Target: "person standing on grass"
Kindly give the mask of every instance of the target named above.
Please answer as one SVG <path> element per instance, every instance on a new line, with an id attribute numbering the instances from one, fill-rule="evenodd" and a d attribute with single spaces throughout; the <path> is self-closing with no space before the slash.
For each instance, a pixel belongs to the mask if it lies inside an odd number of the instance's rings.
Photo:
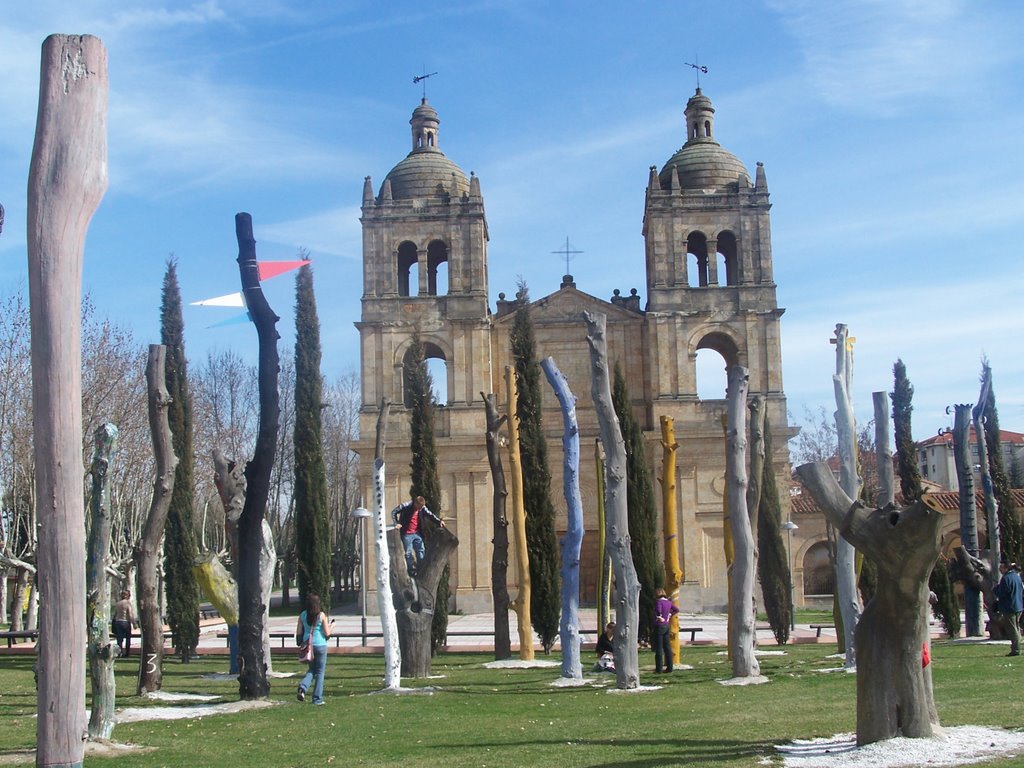
<path id="1" fill-rule="evenodd" d="M 1016 656 L 1020 655 L 1021 636 L 1018 622 L 1021 614 L 1024 609 L 1024 588 L 1017 564 L 1004 561 L 999 564 L 1002 576 L 994 591 L 997 601 L 997 608 L 1002 622 L 1011 642 L 1010 656 Z"/>
<path id="2" fill-rule="evenodd" d="M 421 533 L 422 521 L 424 517 L 430 518 L 441 527 L 445 527 L 444 522 L 436 515 L 426 507 L 424 496 L 417 496 L 412 500 L 401 504 L 392 511 L 392 517 L 399 528 L 405 552 L 405 556 L 409 575 L 413 577 L 417 576 L 417 566 L 425 556 L 425 549 Z"/>
<path id="3" fill-rule="evenodd" d="M 678 609 L 667 597 L 664 588 L 658 588 L 656 592 L 657 598 L 655 606 L 655 635 L 653 639 L 655 655 L 655 673 L 662 673 L 664 661 L 664 671 L 670 674 L 673 670 L 673 655 L 669 637 L 669 631 L 672 616 L 678 613 Z"/>
<path id="4" fill-rule="evenodd" d="M 306 608 L 299 616 L 295 634 L 296 644 L 302 647 L 309 639 L 313 650 L 313 658 L 308 664 L 308 670 L 298 685 L 297 698 L 300 702 L 305 701 L 306 693 L 310 685 L 315 683 L 312 701 L 313 705 L 323 705 L 323 691 L 327 654 L 327 640 L 330 636 L 330 627 L 326 615 L 321 609 L 321 601 L 317 594 L 309 593 L 306 600 Z"/>
<path id="5" fill-rule="evenodd" d="M 120 598 L 116 604 L 114 610 L 113 627 L 114 633 L 119 650 L 118 657 L 130 657 L 130 649 L 132 629 L 134 620 L 129 591 L 125 590 L 120 593 Z"/>

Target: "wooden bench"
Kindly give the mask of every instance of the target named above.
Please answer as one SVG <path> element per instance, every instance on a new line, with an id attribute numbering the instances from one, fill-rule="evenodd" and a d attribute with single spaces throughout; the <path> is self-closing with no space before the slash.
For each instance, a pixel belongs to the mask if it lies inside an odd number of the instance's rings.
<path id="1" fill-rule="evenodd" d="M 680 626 L 679 629 L 679 634 L 689 633 L 690 637 L 689 641 L 691 644 L 695 642 L 695 637 L 696 633 L 704 631 L 702 627 L 684 627 Z"/>
<path id="2" fill-rule="evenodd" d="M 24 640 L 35 642 L 38 638 L 38 631 L 34 630 L 22 630 L 20 631 L 6 631 L 0 632 L 0 639 L 6 639 L 8 649 L 12 648 L 14 644 Z"/>
<path id="3" fill-rule="evenodd" d="M 835 624 L 811 624 L 808 626 L 812 629 L 816 630 L 816 638 L 820 639 L 821 635 L 823 629 L 835 629 Z"/>

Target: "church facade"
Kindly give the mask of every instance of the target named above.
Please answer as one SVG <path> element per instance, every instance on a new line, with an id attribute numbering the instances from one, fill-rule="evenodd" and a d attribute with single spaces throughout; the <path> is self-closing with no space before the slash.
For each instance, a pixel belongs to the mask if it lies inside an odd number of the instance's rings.
<path id="1" fill-rule="evenodd" d="M 389 509 L 408 496 L 410 483 L 409 419 L 405 403 L 403 366 L 414 334 L 418 333 L 428 357 L 444 360 L 448 400 L 437 409 L 436 439 L 442 494 L 440 513 L 461 542 L 451 562 L 452 608 L 470 612 L 490 610 L 492 487 L 486 452 L 483 394 L 492 393 L 504 404 L 504 368 L 512 364 L 508 337 L 516 311 L 528 300 L 540 360 L 551 355 L 576 394 L 581 446 L 580 482 L 586 531 L 581 559 L 581 601 L 595 601 L 599 558 L 597 550 L 597 418 L 590 396 L 590 362 L 582 311 L 606 314 L 609 358 L 623 369 L 634 414 L 643 428 L 652 477 L 662 477 L 660 417 L 672 417 L 679 447 L 675 466 L 680 557 L 685 575 L 680 606 L 689 613 L 723 608 L 727 587 L 723 537 L 724 399 L 702 399 L 697 392 L 697 353 L 706 349 L 721 355 L 723 366 L 739 363 L 750 370 L 750 394 L 764 394 L 775 443 L 774 461 L 781 480 L 789 475 L 786 441 L 791 435 L 782 380 L 780 322 L 772 265 L 769 193 L 764 168 L 758 163 L 752 180 L 743 164 L 716 141 L 713 104 L 698 88 L 685 107 L 685 144 L 661 167 L 648 170 L 643 228 L 646 296 L 616 294 L 606 300 L 580 291 L 568 274 L 556 292 L 537 298 L 499 294 L 492 312 L 489 303 L 486 218 L 480 182 L 446 157 L 439 147 L 439 116 L 425 98 L 411 115 L 412 149 L 375 190 L 370 176 L 365 179 L 362 204 L 363 292 L 360 322 L 362 398 L 360 425 L 364 499 L 373 499 L 370 469 L 381 402 L 392 402 L 387 432 L 386 505 Z M 562 417 L 553 391 L 544 384 L 543 412 L 558 530 L 566 528 L 561 461 Z M 508 577 L 514 589 L 514 564 Z"/>

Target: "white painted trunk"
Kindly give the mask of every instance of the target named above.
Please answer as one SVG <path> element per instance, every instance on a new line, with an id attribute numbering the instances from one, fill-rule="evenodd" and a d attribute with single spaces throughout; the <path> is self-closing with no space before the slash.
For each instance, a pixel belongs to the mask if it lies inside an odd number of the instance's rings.
<path id="1" fill-rule="evenodd" d="M 269 629 L 270 613 L 270 600 L 277 558 L 272 529 L 265 519 L 262 525 L 263 545 L 260 555 L 260 580 L 261 598 L 264 609 L 262 632 L 263 636 L 264 656 L 267 674 L 273 672 Z"/>
<path id="2" fill-rule="evenodd" d="M 837 409 L 835 415 L 840 463 L 840 486 L 850 498 L 858 499 L 861 482 L 856 470 L 857 462 L 856 426 L 852 398 L 852 344 L 854 340 L 850 338 L 846 324 L 836 324 L 836 372 L 833 379 Z M 856 666 L 854 635 L 860 611 L 858 598 L 854 548 L 841 533 L 836 542 L 836 595 L 842 617 L 847 669 Z"/>
<path id="3" fill-rule="evenodd" d="M 391 597 L 390 558 L 387 540 L 386 514 L 384 497 L 385 479 L 385 462 L 379 458 L 374 460 L 374 529 L 376 545 L 376 575 L 378 607 L 381 620 L 384 645 L 385 671 L 385 688 L 394 690 L 400 687 L 401 655 L 395 606 Z"/>

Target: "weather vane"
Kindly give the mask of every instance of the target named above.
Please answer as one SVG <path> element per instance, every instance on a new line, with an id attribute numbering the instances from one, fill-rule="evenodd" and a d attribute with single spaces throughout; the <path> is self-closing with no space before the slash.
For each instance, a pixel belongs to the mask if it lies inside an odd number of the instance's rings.
<path id="1" fill-rule="evenodd" d="M 425 72 L 425 66 L 424 68 L 424 74 L 416 76 L 414 76 L 412 82 L 415 84 L 423 83 L 423 98 L 426 99 L 426 85 L 425 81 L 430 77 L 439 73 L 436 72 L 428 73 Z"/>
<path id="2" fill-rule="evenodd" d="M 697 84 L 697 88 L 700 89 L 700 74 L 708 74 L 708 68 L 698 63 L 691 63 L 685 62 L 686 66 L 693 68 L 696 72 Z M 695 61 L 699 63 L 699 57 L 695 56 Z"/>
<path id="3" fill-rule="evenodd" d="M 565 259 L 566 263 L 566 270 L 565 274 L 569 274 L 569 263 L 575 255 L 583 253 L 581 250 L 576 250 L 571 248 L 568 236 L 567 235 L 564 248 L 550 252 L 554 254 L 562 255 Z"/>

